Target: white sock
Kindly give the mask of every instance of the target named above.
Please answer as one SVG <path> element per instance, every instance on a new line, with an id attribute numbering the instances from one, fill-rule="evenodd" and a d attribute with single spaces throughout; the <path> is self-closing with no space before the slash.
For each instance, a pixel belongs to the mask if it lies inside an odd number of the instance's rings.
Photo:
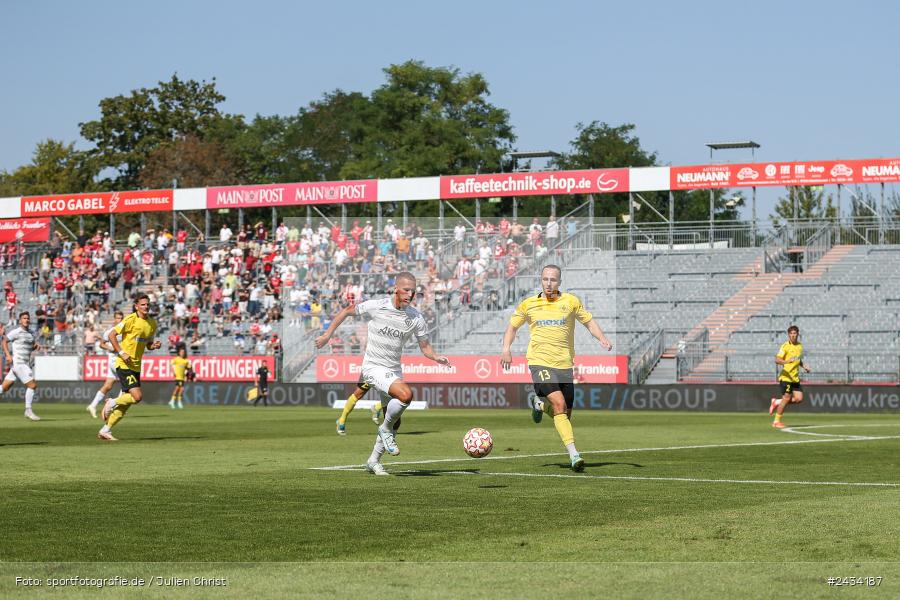
<path id="1" fill-rule="evenodd" d="M 380 462 L 381 456 L 385 453 L 385 448 L 380 436 L 376 435 L 376 441 L 372 452 L 367 462 L 370 464 Z"/>
<path id="2" fill-rule="evenodd" d="M 102 391 L 98 391 L 90 405 L 90 406 L 95 408 L 95 407 L 99 405 L 102 400 L 103 402 L 104 395 Z"/>
<path id="3" fill-rule="evenodd" d="M 25 407 L 26 411 L 31 411 L 35 392 L 35 390 L 31 388 L 27 388 L 25 395 Z"/>
<path id="4" fill-rule="evenodd" d="M 103 433 L 109 433 L 111 432 L 111 428 L 107 425 L 105 425 L 101 428 L 100 432 Z"/>
<path id="5" fill-rule="evenodd" d="M 578 454 L 574 442 L 572 443 L 566 444 L 566 448 L 569 454 L 570 458 L 574 458 L 575 455 Z"/>
<path id="6" fill-rule="evenodd" d="M 380 427 L 384 431 L 389 432 L 393 432 L 393 423 L 398 420 L 404 411 L 408 408 L 409 404 L 404 404 L 395 398 L 391 398 L 385 410 L 385 417 L 383 422 Z"/>

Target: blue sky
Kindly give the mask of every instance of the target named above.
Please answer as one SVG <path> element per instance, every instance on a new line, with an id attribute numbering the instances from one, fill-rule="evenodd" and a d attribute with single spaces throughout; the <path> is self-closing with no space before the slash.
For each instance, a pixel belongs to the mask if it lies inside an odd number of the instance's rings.
<path id="1" fill-rule="evenodd" d="M 895 28 L 900 20 L 900 3 L 883 2 L 642 2 L 394 2 L 160 1 L 151 3 L 98 1 L 77 2 L 4 0 L 0 5 L 0 59 L 4 90 L 0 98 L 0 169 L 11 170 L 28 162 L 37 142 L 47 138 L 78 141 L 78 123 L 98 117 L 98 100 L 167 79 L 176 71 L 182 78 L 215 79 L 226 99 L 223 110 L 248 115 L 288 115 L 334 88 L 368 93 L 383 82 L 383 67 L 410 59 L 484 74 L 490 85 L 492 102 L 509 110 L 519 150 L 566 150 L 579 122 L 634 123 L 644 148 L 657 151 L 663 164 L 697 164 L 709 161 L 705 142 L 752 139 L 762 144 L 756 159 L 766 161 L 900 156 L 900 119 L 897 115 L 900 51 Z M 721 160 L 750 161 L 748 152 L 734 151 L 716 157 Z M 765 212 L 779 191 L 763 191 L 760 208 Z"/>

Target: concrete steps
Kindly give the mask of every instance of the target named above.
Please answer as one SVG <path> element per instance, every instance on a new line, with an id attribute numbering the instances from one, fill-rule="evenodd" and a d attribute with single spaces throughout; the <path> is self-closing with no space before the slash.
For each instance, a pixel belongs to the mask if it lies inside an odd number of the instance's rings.
<path id="1" fill-rule="evenodd" d="M 724 366 L 726 350 L 722 348 L 728 341 L 733 332 L 742 329 L 751 317 L 756 315 L 789 285 L 800 280 L 820 278 L 834 265 L 842 261 L 852 250 L 852 246 L 843 245 L 833 247 L 813 266 L 804 273 L 783 273 L 761 274 L 751 281 L 690 332 L 686 337 L 698 334 L 705 328 L 709 331 L 708 345 L 709 355 L 693 369 L 683 382 L 704 381 L 720 378 Z"/>

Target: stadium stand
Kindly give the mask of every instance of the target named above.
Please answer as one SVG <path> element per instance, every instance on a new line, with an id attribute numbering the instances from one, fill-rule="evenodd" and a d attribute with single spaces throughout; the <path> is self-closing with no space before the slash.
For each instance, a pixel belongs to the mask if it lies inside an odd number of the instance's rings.
<path id="1" fill-rule="evenodd" d="M 286 381 L 311 381 L 314 377 L 313 338 L 330 324 L 330 317 L 348 303 L 389 293 L 397 272 L 410 269 L 419 281 L 417 305 L 426 317 L 436 351 L 447 354 L 496 353 L 511 312 L 520 299 L 537 292 L 540 267 L 551 262 L 564 267 L 563 289 L 578 294 L 615 345 L 615 353 L 629 355 L 631 382 L 770 381 L 776 372 L 772 358 L 788 324 L 798 324 L 814 371 L 810 379 L 825 381 L 897 381 L 900 376 L 897 348 L 900 338 L 900 246 L 871 243 L 869 233 L 854 240 L 862 245 L 834 244 L 849 237 L 838 225 L 806 224 L 806 233 L 778 231 L 764 239 L 737 227 L 712 247 L 699 242 L 703 229 L 669 231 L 669 243 L 637 244 L 609 225 L 591 224 L 588 216 L 577 212 L 555 219 L 459 221 L 444 231 L 411 221 L 404 226 L 388 218 L 382 227 L 360 218 L 343 230 L 339 222 L 290 220 L 270 232 L 260 222 L 234 233 L 225 225 L 210 242 L 185 230 L 133 233 L 116 243 L 102 231 L 70 238 L 57 231 L 49 245 L 9 244 L 0 251 L 8 323 L 19 310 L 31 310 L 47 352 L 82 354 L 96 351 L 96 337 L 110 324 L 114 308 L 127 308 L 130 294 L 146 291 L 160 323 L 160 338 L 170 353 L 183 342 L 193 354 L 272 354 L 280 359 Z M 365 324 L 349 320 L 333 338 L 325 353 L 356 354 L 365 346 Z M 596 342 L 580 327 L 576 336 L 576 353 L 597 354 Z M 528 337 L 520 334 L 512 350 L 523 354 Z"/>

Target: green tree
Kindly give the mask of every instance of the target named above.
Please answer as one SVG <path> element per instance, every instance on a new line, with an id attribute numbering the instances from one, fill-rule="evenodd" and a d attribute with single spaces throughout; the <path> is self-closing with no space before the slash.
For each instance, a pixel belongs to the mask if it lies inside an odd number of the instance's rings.
<path id="1" fill-rule="evenodd" d="M 488 102 L 489 86 L 482 74 L 461 75 L 458 69 L 442 67 L 431 68 L 416 60 L 385 68 L 388 81 L 371 94 L 370 107 L 362 121 L 355 123 L 353 150 L 340 171 L 341 178 L 350 179 L 381 177 L 390 178 L 499 171 L 502 159 L 508 152 L 515 137 L 509 122 L 509 112 Z"/>
<path id="2" fill-rule="evenodd" d="M 157 87 L 133 90 L 129 96 L 121 95 L 100 100 L 101 119 L 80 123 L 81 135 L 95 146 L 90 152 L 102 169 L 111 168 L 117 172 L 109 181 L 110 188 L 121 190 L 138 188 L 140 173 L 151 153 L 162 144 L 173 142 L 181 136 L 194 135 L 203 138 L 205 132 L 224 116 L 216 106 L 226 99 L 216 88 L 215 78 L 211 82 L 180 79 L 175 75 L 168 81 L 159 83 Z"/>
<path id="3" fill-rule="evenodd" d="M 150 152 L 139 175 L 140 186 L 146 188 L 168 188 L 173 186 L 173 182 L 177 182 L 177 187 L 200 187 L 229 185 L 239 183 L 240 175 L 237 161 L 228 147 L 219 140 L 204 141 L 195 135 L 191 134 L 163 143 Z"/>
<path id="4" fill-rule="evenodd" d="M 635 134 L 635 125 L 629 123 L 613 126 L 604 122 L 594 121 L 588 124 L 576 124 L 577 135 L 570 145 L 571 149 L 553 162 L 554 167 L 567 170 L 580 169 L 639 167 L 658 166 L 658 154 L 642 148 L 639 138 Z M 709 190 L 704 190 L 674 192 L 674 216 L 676 222 L 695 221 L 709 221 Z M 641 207 L 636 213 L 636 222 L 664 222 L 661 217 L 645 206 L 650 205 L 668 220 L 669 214 L 669 195 L 667 191 L 640 192 L 640 198 L 634 198 Z M 596 195 L 595 216 L 621 220 L 621 215 L 629 214 L 628 193 Z M 737 220 L 739 201 L 730 207 L 725 204 L 732 196 L 725 190 L 713 190 L 714 218 L 718 220 Z M 523 214 L 543 214 L 547 212 L 547 198 L 528 198 L 524 203 Z M 557 199 L 559 213 L 573 209 L 585 201 L 583 196 L 564 196 Z"/>
<path id="5" fill-rule="evenodd" d="M 97 186 L 94 181 L 98 171 L 97 164 L 86 152 L 75 150 L 73 142 L 68 144 L 55 140 L 49 139 L 38 143 L 33 153 L 32 161 L 10 173 L 0 173 L 0 196 L 11 196 L 42 195 L 65 193 L 73 193 L 96 190 Z"/>
<path id="6" fill-rule="evenodd" d="M 822 186 L 794 186 L 787 188 L 787 195 L 779 198 L 774 208 L 775 213 L 769 217 L 773 223 L 779 223 L 796 218 L 803 220 L 810 219 L 831 219 L 837 217 L 837 212 L 830 194 L 826 196 Z"/>
<path id="7" fill-rule="evenodd" d="M 642 148 L 638 137 L 634 135 L 635 125 L 627 124 L 612 126 L 604 122 L 593 121 L 587 124 L 581 123 L 576 124 L 577 135 L 570 143 L 570 150 L 551 162 L 553 168 L 568 170 L 656 166 L 657 155 Z M 628 194 L 595 195 L 596 205 L 595 215 L 599 217 L 617 217 L 628 212 Z M 543 216 L 548 213 L 548 199 L 544 197 L 529 197 L 521 200 L 521 214 Z M 557 197 L 557 213 L 565 213 L 575 208 L 586 200 L 583 195 Z M 667 214 L 667 209 L 661 207 L 659 200 L 654 193 L 646 193 L 641 196 L 663 214 Z M 644 210 L 640 216 L 653 220 L 659 219 L 649 210 Z"/>

